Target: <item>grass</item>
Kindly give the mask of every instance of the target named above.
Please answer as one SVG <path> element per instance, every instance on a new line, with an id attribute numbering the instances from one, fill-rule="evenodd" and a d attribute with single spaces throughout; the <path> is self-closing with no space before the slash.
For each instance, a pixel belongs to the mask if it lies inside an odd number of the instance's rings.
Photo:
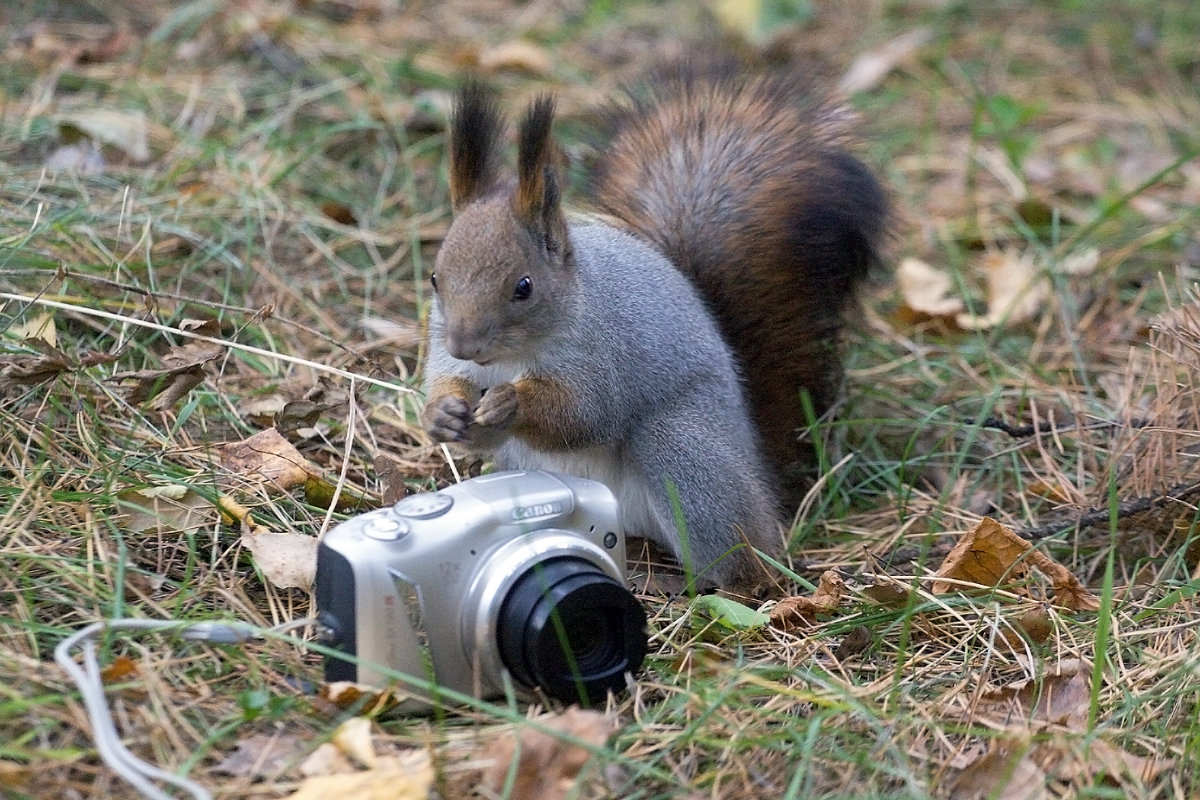
<path id="1" fill-rule="evenodd" d="M 872 288 L 847 342 L 848 382 L 839 418 L 815 427 L 828 473 L 797 520 L 793 568 L 804 586 L 835 568 L 850 587 L 843 603 L 802 630 L 721 628 L 684 600 L 646 595 L 654 633 L 646 669 L 634 692 L 613 702 L 617 729 L 578 782 L 579 797 L 1006 797 L 998 773 L 1037 797 L 1188 797 L 1200 793 L 1196 564 L 1197 306 L 1200 74 L 1193 3 L 850 4 L 844 9 L 797 7 L 803 27 L 777 30 L 774 46 L 835 77 L 860 53 L 920 24 L 934 34 L 924 50 L 852 102 L 865 120 L 864 154 L 891 187 L 898 214 L 893 251 L 946 269 L 969 304 L 986 304 L 983 249 L 1035 252 L 1052 288 L 1033 319 L 974 332 L 910 315 L 887 277 Z M 241 526 L 204 503 L 137 531 L 130 524 L 129 490 L 180 484 L 211 501 L 231 496 L 271 531 L 316 534 L 355 509 L 329 510 L 331 495 L 377 499 L 450 481 L 453 471 L 416 425 L 420 317 L 430 263 L 449 217 L 441 132 L 427 121 L 460 71 L 490 47 L 521 38 L 550 55 L 545 71 L 520 64 L 490 73 L 514 104 L 545 87 L 557 90 L 572 151 L 590 122 L 586 109 L 647 66 L 649 52 L 680 53 L 702 23 L 690 3 L 672 14 L 616 4 L 533 6 L 462 1 L 444 4 L 308 3 L 288 14 L 272 3 L 190 2 L 162 10 L 132 1 L 101 11 L 36 3 L 4 20 L 0 99 L 0 332 L 0 794 L 13 797 L 134 796 L 99 762 L 79 698 L 50 657 L 54 646 L 77 627 L 101 618 L 238 619 L 266 628 L 310 613 L 307 592 L 273 588 L 242 546 Z M 133 666 L 110 680 L 108 696 L 126 743 L 140 755 L 198 778 L 221 796 L 284 797 L 301 782 L 296 765 L 350 714 L 313 693 L 321 656 L 282 637 L 231 648 L 153 635 L 106 639 L 101 661 Z M 981 596 L 932 595 L 926 579 L 959 536 L 985 514 L 1037 537 L 1038 548 L 1078 575 L 1100 599 L 1100 612 L 1070 612 L 1023 591 L 1000 589 Z M 518 727 L 545 728 L 553 713 L 486 705 L 433 718 L 378 716 L 375 742 L 383 752 L 429 749 L 441 798 L 476 792 L 486 746 Z M 219 444 L 247 439 L 273 422 L 322 474 L 321 484 L 281 492 L 221 463 Z M 94 175 L 45 167 L 94 109 L 145 114 L 149 159 L 130 164 L 128 129 L 101 150 L 107 167 Z M 191 320 L 210 320 L 229 349 L 189 371 L 196 384 L 160 409 L 129 394 L 166 382 Z M 228 768 L 227 756 L 258 735 L 293 742 L 282 764 L 266 771 Z M 1100 252 L 1091 275 L 1067 276 L 1053 266 L 1086 247 Z M 51 320 L 59 356 L 40 342 Z M 1075 526 L 1086 511 L 1104 522 Z"/>

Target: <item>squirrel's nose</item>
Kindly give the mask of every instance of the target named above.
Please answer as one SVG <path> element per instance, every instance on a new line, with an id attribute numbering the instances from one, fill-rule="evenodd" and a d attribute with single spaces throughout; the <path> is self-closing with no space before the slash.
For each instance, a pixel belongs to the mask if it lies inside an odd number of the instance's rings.
<path id="1" fill-rule="evenodd" d="M 484 338 L 476 331 L 465 330 L 463 326 L 454 326 L 445 333 L 445 345 L 447 350 L 452 357 L 459 360 L 474 361 L 478 360 L 484 352 L 483 342 Z"/>

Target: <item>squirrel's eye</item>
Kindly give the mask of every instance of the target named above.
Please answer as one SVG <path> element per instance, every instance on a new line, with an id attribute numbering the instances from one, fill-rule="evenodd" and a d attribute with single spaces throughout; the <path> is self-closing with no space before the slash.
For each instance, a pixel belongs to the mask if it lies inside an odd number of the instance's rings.
<path id="1" fill-rule="evenodd" d="M 430 278 L 430 282 L 433 289 L 437 292 L 438 286 L 436 273 L 431 273 Z"/>
<path id="2" fill-rule="evenodd" d="M 514 288 L 513 295 L 513 300 L 525 300 L 531 297 L 533 289 L 533 284 L 530 277 L 524 275 L 516 284 Z"/>

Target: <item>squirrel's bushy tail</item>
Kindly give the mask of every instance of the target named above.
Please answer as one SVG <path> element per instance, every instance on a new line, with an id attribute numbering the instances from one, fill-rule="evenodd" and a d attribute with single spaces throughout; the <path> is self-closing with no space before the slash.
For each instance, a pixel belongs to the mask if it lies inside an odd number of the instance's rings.
<path id="1" fill-rule="evenodd" d="M 848 150 L 853 143 L 851 112 L 812 93 L 792 75 L 748 75 L 728 67 L 682 68 L 654 81 L 651 89 L 610 112 L 608 136 L 589 174 L 590 196 L 598 211 L 619 220 L 663 252 L 698 285 L 739 359 L 764 449 L 778 476 L 786 502 L 794 509 L 807 482 L 812 453 L 797 434 L 807 425 L 800 394 L 806 389 L 819 416 L 835 401 L 842 374 L 837 340 L 856 289 L 877 257 L 888 214 L 885 193 L 873 173 Z"/>

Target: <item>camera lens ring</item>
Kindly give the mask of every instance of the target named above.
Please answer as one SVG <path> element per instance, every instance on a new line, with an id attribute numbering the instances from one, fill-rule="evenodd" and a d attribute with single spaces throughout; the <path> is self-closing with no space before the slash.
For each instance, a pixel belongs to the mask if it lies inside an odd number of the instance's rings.
<path id="1" fill-rule="evenodd" d="M 564 702 L 596 703 L 603 699 L 608 691 L 625 688 L 625 672 L 636 673 L 645 657 L 647 644 L 645 611 L 625 586 L 584 558 L 560 555 L 534 564 L 511 585 L 501 605 L 497 619 L 496 644 L 502 661 L 517 682 L 527 687 L 540 687 L 546 694 Z"/>

